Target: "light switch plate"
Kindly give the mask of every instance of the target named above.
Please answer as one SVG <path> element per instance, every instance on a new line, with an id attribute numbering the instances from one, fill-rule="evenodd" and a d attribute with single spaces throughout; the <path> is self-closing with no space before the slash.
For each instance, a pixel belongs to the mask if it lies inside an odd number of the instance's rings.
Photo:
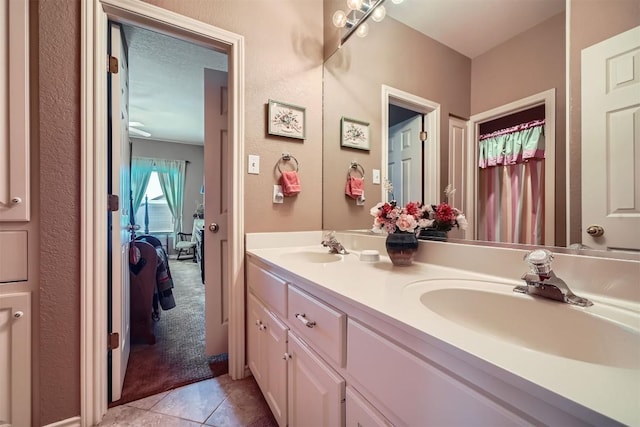
<path id="1" fill-rule="evenodd" d="M 259 174 L 259 170 L 260 158 L 258 155 L 249 155 L 248 158 L 248 173 L 251 174 Z"/>
<path id="2" fill-rule="evenodd" d="M 380 170 L 376 169 L 373 169 L 372 172 L 372 183 L 375 184 L 381 184 L 381 179 Z"/>
<path id="3" fill-rule="evenodd" d="M 273 190 L 273 194 L 272 199 L 273 203 L 282 204 L 284 199 L 283 191 L 281 185 L 274 185 Z"/>

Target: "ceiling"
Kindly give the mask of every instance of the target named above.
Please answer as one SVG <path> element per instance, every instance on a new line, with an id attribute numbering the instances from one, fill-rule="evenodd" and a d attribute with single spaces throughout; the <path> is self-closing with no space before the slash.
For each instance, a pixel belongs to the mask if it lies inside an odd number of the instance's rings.
<path id="1" fill-rule="evenodd" d="M 125 38 L 128 46 L 129 72 L 129 121 L 141 123 L 133 128 L 149 133 L 150 137 L 142 137 L 133 129 L 130 137 L 193 144 L 204 144 L 203 68 L 228 71 L 227 55 L 201 46 L 140 28 L 124 25 Z M 473 58 L 564 10 L 566 0 L 405 0 L 399 6 L 390 1 L 384 2 L 388 15 L 435 39 L 468 57 Z M 370 31 L 375 31 L 374 25 Z"/>
<path id="2" fill-rule="evenodd" d="M 204 140 L 204 83 L 203 72 L 205 68 L 227 71 L 227 55 L 184 41 L 147 30 L 125 25 L 124 31 L 128 49 L 129 73 L 129 121 L 145 125 L 133 127 L 152 135 L 141 139 L 149 139 L 202 145 Z M 130 131 L 130 137 L 141 137 L 134 132 Z"/>
<path id="3" fill-rule="evenodd" d="M 400 4 L 395 4 L 391 1 L 385 1 L 387 15 L 421 32 L 470 58 L 474 58 L 520 33 L 565 10 L 565 0 L 405 0 Z M 369 31 L 376 31 L 373 27 Z"/>

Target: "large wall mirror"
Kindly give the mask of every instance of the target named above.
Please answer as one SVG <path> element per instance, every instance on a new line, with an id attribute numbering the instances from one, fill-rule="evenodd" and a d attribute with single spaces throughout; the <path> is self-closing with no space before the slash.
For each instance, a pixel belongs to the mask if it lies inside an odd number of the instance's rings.
<path id="1" fill-rule="evenodd" d="M 437 132 L 429 132 L 424 153 L 438 156 L 437 166 L 433 166 L 433 158 L 423 158 L 420 196 L 412 198 L 434 203 L 442 201 L 445 186 L 452 180 L 452 171 L 460 168 L 455 149 L 456 123 L 464 123 L 475 117 L 482 117 L 495 109 L 537 96 L 552 93 L 554 143 L 547 167 L 553 171 L 547 205 L 552 206 L 552 238 L 542 242 L 544 246 L 564 247 L 582 244 L 598 249 L 583 236 L 582 199 L 581 172 L 581 53 L 582 49 L 637 27 L 640 20 L 640 7 L 636 0 L 542 0 L 534 2 L 509 2 L 521 6 L 521 11 L 508 11 L 506 16 L 531 15 L 533 4 L 545 5 L 537 21 L 514 33 L 506 40 L 497 38 L 488 48 L 470 46 L 468 51 L 446 45 L 442 40 L 466 32 L 487 14 L 500 14 L 493 3 L 462 0 L 405 0 L 402 4 L 386 1 L 387 16 L 382 22 L 370 22 L 368 35 L 364 38 L 352 37 L 337 50 L 341 30 L 332 27 L 331 18 L 334 11 L 345 7 L 342 0 L 325 0 L 324 124 L 323 165 L 323 228 L 338 230 L 366 230 L 371 228 L 370 208 L 385 197 L 382 186 L 373 182 L 373 170 L 382 170 L 382 180 L 387 177 L 388 153 L 381 147 L 389 145 L 387 129 L 395 124 L 396 107 L 385 106 L 384 87 L 405 92 L 430 103 L 422 110 L 407 106 L 421 117 L 417 126 L 435 122 L 428 114 L 438 105 Z M 343 116 L 368 123 L 370 139 L 368 151 L 342 146 L 340 122 Z M 345 181 L 353 161 L 363 166 L 365 173 L 365 203 L 358 203 L 344 194 Z M 426 15 L 435 20 L 438 33 L 427 35 L 413 28 L 410 19 Z M 440 3 L 458 4 L 456 16 L 439 17 Z M 490 9 L 473 16 L 468 13 L 470 3 L 487 5 Z M 471 215 L 478 215 L 466 200 L 460 200 L 463 210 Z M 636 173 L 630 186 L 638 190 L 640 173 Z M 491 29 L 485 29 L 483 39 L 495 39 Z M 604 256 L 628 257 L 615 251 L 608 251 Z M 636 107 L 630 116 L 632 124 L 639 114 Z M 601 170 L 602 163 L 584 166 Z M 453 234 L 451 241 L 469 236 Z M 637 210 L 640 196 L 636 196 L 633 209 Z M 435 195 L 427 188 L 436 183 Z M 407 107 L 401 100 L 390 104 Z M 536 107 L 545 102 L 535 101 Z"/>

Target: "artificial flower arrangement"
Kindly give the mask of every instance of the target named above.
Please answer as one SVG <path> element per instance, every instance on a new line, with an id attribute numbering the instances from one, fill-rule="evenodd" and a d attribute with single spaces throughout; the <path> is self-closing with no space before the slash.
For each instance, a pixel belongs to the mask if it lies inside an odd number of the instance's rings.
<path id="1" fill-rule="evenodd" d="M 375 217 L 372 230 L 376 233 L 410 233 L 419 234 L 422 229 L 432 229 L 440 231 L 450 231 L 453 227 L 467 229 L 467 222 L 463 213 L 446 202 L 442 202 L 438 204 L 423 204 L 419 202 L 408 202 L 405 207 L 399 207 L 394 199 L 389 202 L 380 202 L 370 210 L 370 214 Z M 454 194 L 455 190 L 450 184 L 445 190 L 447 200 Z M 386 180 L 385 185 L 387 191 L 392 195 L 393 187 L 390 182 Z"/>

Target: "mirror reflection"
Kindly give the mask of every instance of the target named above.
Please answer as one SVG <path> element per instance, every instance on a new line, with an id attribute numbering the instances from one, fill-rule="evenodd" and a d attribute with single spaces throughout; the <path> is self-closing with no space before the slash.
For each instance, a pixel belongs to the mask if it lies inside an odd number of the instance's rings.
<path id="1" fill-rule="evenodd" d="M 388 197 L 379 182 L 389 179 L 394 183 L 394 196 L 398 201 L 418 200 L 435 204 L 444 200 L 444 188 L 450 183 L 458 190 L 449 202 L 466 214 L 471 226 L 466 231 L 452 231 L 448 237 L 553 246 L 610 249 L 612 240 L 582 234 L 581 166 L 580 50 L 637 26 L 638 9 L 624 0 L 614 7 L 606 2 L 571 5 L 571 28 L 566 28 L 565 0 L 548 0 L 533 2 L 505 2 L 519 10 L 508 10 L 491 2 L 406 0 L 401 4 L 385 2 L 387 13 L 384 21 L 371 23 L 366 38 L 354 37 L 326 58 L 324 74 L 324 149 L 323 228 L 328 229 L 370 229 L 373 220 L 368 209 Z M 341 148 L 339 122 L 344 116 L 369 123 L 370 151 Z M 494 141 L 488 150 L 507 151 L 503 159 L 484 158 L 480 146 L 489 136 L 519 126 L 539 130 L 533 137 L 508 146 Z M 365 202 L 362 207 L 342 195 L 346 169 L 354 160 L 365 167 Z M 597 16 L 610 27 L 595 30 L 584 23 Z M 565 51 L 565 38 L 573 39 L 571 51 Z M 502 204 L 489 205 L 487 201 L 502 198 Z M 534 19 L 523 23 L 514 18 L 522 16 Z M 522 208 L 519 213 L 511 210 L 512 205 Z M 471 10 L 471 6 L 483 7 L 487 10 Z M 491 20 L 503 18 L 503 25 Z M 572 103 L 566 103 L 567 90 Z"/>

